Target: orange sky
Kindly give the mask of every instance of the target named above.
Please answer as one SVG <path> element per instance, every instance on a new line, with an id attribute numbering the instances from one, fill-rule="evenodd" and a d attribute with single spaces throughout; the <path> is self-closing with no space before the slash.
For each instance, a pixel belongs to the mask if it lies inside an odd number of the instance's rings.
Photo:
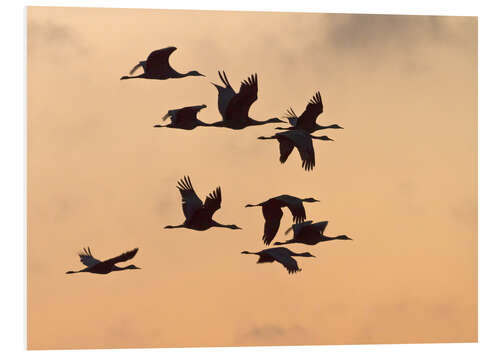
<path id="1" fill-rule="evenodd" d="M 262 345 L 454 342 L 477 341 L 477 18 L 468 17 L 435 17 L 147 10 L 29 7 L 28 14 L 28 348 L 32 349 Z M 209 81 L 218 81 L 217 70 L 224 68 L 234 88 L 251 73 L 259 74 L 259 97 L 249 115 L 259 120 L 282 115 L 290 105 L 300 114 L 315 91 L 320 90 L 325 104 L 319 124 L 339 123 L 346 129 L 320 132 L 334 138 L 335 142 L 315 142 L 317 167 L 311 172 L 305 172 L 295 151 L 283 166 L 278 161 L 278 143 L 256 141 L 259 135 L 273 135 L 275 124 L 234 131 L 221 128 L 199 128 L 192 131 L 152 129 L 169 109 L 202 104 L 209 106 L 198 115 L 205 122 L 219 121 L 216 91 Z M 303 271 L 290 277 L 280 264 L 255 264 L 257 257 L 240 255 L 241 250 L 261 250 L 263 222 L 261 211 L 242 207 L 283 193 L 322 200 L 305 207 L 310 220 L 330 220 L 326 235 L 347 234 L 355 240 L 326 243 L 311 247 L 294 244 L 291 249 L 316 255 L 317 259 L 297 258 Z M 201 199 L 220 184 L 224 201 L 214 219 L 244 227 L 241 231 L 214 229 L 203 232 L 161 229 L 166 224 L 182 224 L 183 216 L 176 181 L 188 173 Z M 152 50 L 173 45 L 179 49 L 171 56 L 171 65 L 181 73 L 196 69 L 208 76 L 174 80 L 118 80 Z M 80 269 L 77 251 L 89 245 L 97 258 L 108 258 L 138 246 L 140 251 L 131 262 L 143 269 L 98 276 L 90 274 L 66 275 L 64 271 Z M 282 240 L 292 220 L 286 211 L 276 240 Z"/>

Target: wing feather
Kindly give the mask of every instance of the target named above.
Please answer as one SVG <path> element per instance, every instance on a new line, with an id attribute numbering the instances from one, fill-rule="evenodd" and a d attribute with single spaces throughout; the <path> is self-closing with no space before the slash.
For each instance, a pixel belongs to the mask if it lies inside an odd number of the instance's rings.
<path id="1" fill-rule="evenodd" d="M 299 125 L 309 126 L 315 124 L 318 116 L 323 112 L 323 105 L 321 95 L 319 90 L 308 103 L 305 110 L 302 114 L 298 119 Z"/>
<path id="2" fill-rule="evenodd" d="M 276 235 L 279 229 L 281 219 L 283 215 L 282 208 L 271 205 L 263 205 L 262 208 L 263 215 L 265 219 L 264 232 L 262 239 L 265 245 L 269 245 L 272 241 Z"/>
<path id="3" fill-rule="evenodd" d="M 257 99 L 258 85 L 257 78 L 257 74 L 253 74 L 247 79 L 241 82 L 240 90 L 237 94 L 232 97 L 227 106 L 225 113 L 224 120 L 231 121 L 243 121 L 247 119 L 250 107 Z"/>
<path id="4" fill-rule="evenodd" d="M 181 194 L 182 200 L 182 207 L 186 220 L 189 220 L 195 213 L 197 211 L 203 208 L 203 203 L 197 195 L 193 188 L 190 178 L 185 176 L 184 178 L 178 181 L 178 188 Z"/>
<path id="5" fill-rule="evenodd" d="M 172 53 L 178 48 L 174 47 L 168 47 L 162 49 L 156 50 L 150 53 L 146 61 L 146 71 L 152 74 L 164 74 L 173 71 L 169 63 L 169 58 Z"/>
<path id="6" fill-rule="evenodd" d="M 93 256 L 91 252 L 90 247 L 86 247 L 88 248 L 83 248 L 83 252 L 80 252 L 79 254 L 80 260 L 85 266 L 90 267 L 101 262 L 101 261 L 97 259 Z"/>
<path id="7" fill-rule="evenodd" d="M 206 209 L 210 216 L 211 217 L 221 206 L 221 199 L 222 201 L 221 192 L 221 188 L 217 186 L 216 190 L 215 190 L 206 197 L 203 207 Z"/>
<path id="8" fill-rule="evenodd" d="M 131 250 L 113 258 L 106 260 L 102 263 L 107 264 L 113 264 L 113 265 L 117 263 L 126 261 L 132 259 L 136 254 L 138 250 L 138 248 L 134 248 L 136 249 Z"/>

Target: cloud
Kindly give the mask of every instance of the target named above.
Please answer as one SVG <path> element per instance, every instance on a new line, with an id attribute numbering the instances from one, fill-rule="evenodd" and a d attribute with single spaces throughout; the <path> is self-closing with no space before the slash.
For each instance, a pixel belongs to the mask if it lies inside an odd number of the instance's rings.
<path id="1" fill-rule="evenodd" d="M 446 29 L 438 17 L 421 16 L 376 15 L 362 14 L 356 15 L 345 15 L 328 19 L 330 29 L 329 33 L 331 40 L 330 44 L 334 47 L 346 50 L 383 49 L 384 47 L 391 46 L 403 49 L 410 49 L 418 42 L 429 39 L 437 39 L 442 38 Z"/>
<path id="2" fill-rule="evenodd" d="M 355 57 L 357 61 L 364 61 L 369 63 L 371 67 L 385 65 L 394 65 L 387 61 L 397 59 L 400 69 L 406 73 L 418 73 L 432 69 L 433 52 L 428 49 L 437 47 L 456 50 L 464 46 L 472 46 L 471 36 L 475 23 L 475 18 L 467 17 L 423 16 L 393 15 L 347 14 L 324 14 L 323 23 L 325 29 L 323 41 L 330 49 L 335 51 L 335 56 L 351 58 Z"/>
<path id="3" fill-rule="evenodd" d="M 28 59 L 42 59 L 59 64 L 63 64 L 78 57 L 87 53 L 88 48 L 80 34 L 68 25 L 55 23 L 50 21 L 42 22 L 33 20 L 28 23 L 27 38 Z"/>
<path id="4" fill-rule="evenodd" d="M 274 324 L 267 324 L 263 325 L 255 326 L 241 335 L 237 344 L 274 344 L 278 345 L 283 344 L 288 344 L 292 343 L 303 344 L 309 336 L 306 330 L 301 326 L 297 325 L 287 326 L 287 327 Z"/>

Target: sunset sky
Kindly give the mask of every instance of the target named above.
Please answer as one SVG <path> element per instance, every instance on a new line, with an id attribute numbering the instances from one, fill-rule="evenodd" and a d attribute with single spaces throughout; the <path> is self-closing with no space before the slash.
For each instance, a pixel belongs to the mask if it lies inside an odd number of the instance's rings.
<path id="1" fill-rule="evenodd" d="M 27 10 L 28 42 L 28 349 L 395 343 L 477 341 L 477 17 L 447 17 L 106 9 L 31 7 Z M 257 136 L 274 134 L 274 124 L 234 131 L 223 128 L 198 128 L 192 131 L 152 128 L 170 108 L 207 104 L 197 117 L 204 122 L 220 121 L 217 105 L 217 70 L 225 70 L 234 89 L 252 73 L 259 73 L 259 98 L 250 109 L 250 116 L 258 120 L 282 116 L 290 105 L 299 115 L 315 92 L 320 90 L 325 108 L 317 123 L 324 125 L 336 123 L 346 128 L 315 133 L 332 137 L 334 142 L 315 141 L 316 165 L 312 172 L 303 171 L 297 151 L 281 166 L 277 141 L 257 141 Z M 316 198 L 322 202 L 305 205 L 308 219 L 330 221 L 326 235 L 348 234 L 354 241 L 335 241 L 313 246 L 291 245 L 290 250 L 313 253 L 317 258 L 298 258 L 302 272 L 290 276 L 280 264 L 255 264 L 258 257 L 241 255 L 241 250 L 261 251 L 264 220 L 260 209 L 243 207 L 282 194 Z M 213 219 L 244 228 L 240 231 L 214 228 L 204 232 L 162 229 L 164 225 L 184 222 L 177 182 L 188 174 L 201 200 L 220 184 L 222 191 L 222 206 Z M 196 70 L 208 76 L 163 81 L 118 79 L 152 51 L 170 45 L 178 48 L 169 61 L 178 72 Z M 88 245 L 98 259 L 106 259 L 139 246 L 139 252 L 131 262 L 143 269 L 100 275 L 88 274 L 66 275 L 64 271 L 82 269 L 77 253 Z M 285 240 L 284 232 L 293 222 L 286 210 L 276 240 Z"/>

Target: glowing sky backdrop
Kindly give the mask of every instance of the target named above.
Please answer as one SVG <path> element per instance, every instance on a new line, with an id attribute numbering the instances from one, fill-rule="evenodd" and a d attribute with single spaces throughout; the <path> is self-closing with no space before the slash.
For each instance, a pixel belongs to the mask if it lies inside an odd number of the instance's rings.
<path id="1" fill-rule="evenodd" d="M 28 345 L 29 349 L 261 345 L 451 342 L 477 341 L 477 17 L 450 17 L 187 11 L 30 7 L 27 12 L 28 36 Z M 275 124 L 235 131 L 222 128 L 199 128 L 192 131 L 152 129 L 169 109 L 202 104 L 209 106 L 198 115 L 203 122 L 218 122 L 217 91 L 209 82 L 218 82 L 218 70 L 224 68 L 234 88 L 255 71 L 259 77 L 259 96 L 249 115 L 259 120 L 283 115 L 290 105 L 299 115 L 316 90 L 321 91 L 325 110 L 318 120 L 320 124 L 338 123 L 346 129 L 320 132 L 334 138 L 335 142 L 315 142 L 317 166 L 311 173 L 303 171 L 296 151 L 283 166 L 278 162 L 278 142 L 255 140 L 260 135 L 273 135 Z M 256 203 L 284 193 L 321 200 L 305 207 L 309 219 L 330 221 L 326 235 L 347 234 L 355 240 L 330 242 L 314 246 L 292 245 L 293 251 L 309 251 L 318 258 L 297 258 L 303 271 L 290 277 L 280 264 L 255 264 L 257 257 L 241 255 L 241 250 L 260 251 L 264 219 L 258 208 L 244 209 L 246 203 Z M 222 208 L 213 216 L 218 222 L 239 224 L 244 230 L 213 229 L 203 232 L 161 229 L 165 224 L 180 224 L 184 220 L 176 181 L 188 173 L 201 199 L 218 185 L 222 187 Z M 178 47 L 170 62 L 180 73 L 196 69 L 208 76 L 163 81 L 118 79 L 151 51 L 168 46 Z M 67 275 L 63 272 L 81 268 L 77 252 L 89 245 L 97 258 L 108 258 L 138 246 L 140 251 L 131 262 L 143 269 L 100 275 L 88 274 Z M 291 215 L 286 211 L 276 240 L 284 240 L 284 232 L 291 224 Z"/>

